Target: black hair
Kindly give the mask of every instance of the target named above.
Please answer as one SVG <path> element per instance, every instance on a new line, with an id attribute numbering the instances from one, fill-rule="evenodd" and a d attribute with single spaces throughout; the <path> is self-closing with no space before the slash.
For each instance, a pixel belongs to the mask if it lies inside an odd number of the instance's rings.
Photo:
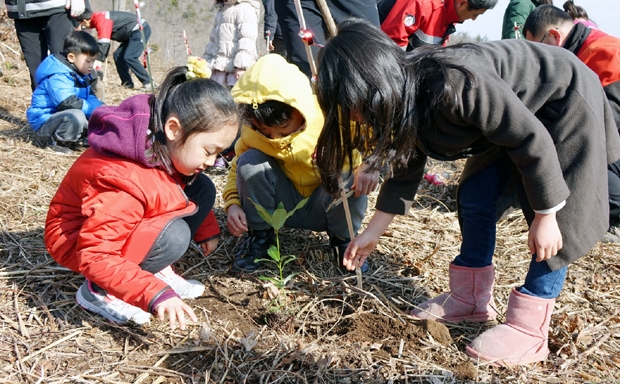
<path id="1" fill-rule="evenodd" d="M 533 36 L 544 34 L 549 28 L 555 28 L 565 23 L 573 23 L 572 18 L 564 11 L 552 5 L 541 5 L 533 10 L 529 15 L 526 20 L 523 27 L 523 34 L 525 37 L 528 32 Z"/>
<path id="2" fill-rule="evenodd" d="M 553 5 L 553 0 L 538 0 L 539 5 Z"/>
<path id="3" fill-rule="evenodd" d="M 472 10 L 483 9 L 490 9 L 494 8 L 498 1 L 499 0 L 468 0 L 468 9 Z"/>
<path id="4" fill-rule="evenodd" d="M 240 106 L 244 119 L 250 123 L 254 123 L 270 127 L 281 127 L 288 123 L 291 120 L 293 112 L 297 109 L 287 104 L 276 100 L 269 100 L 258 105 L 255 109 L 253 105 L 247 104 L 242 104 Z"/>
<path id="5" fill-rule="evenodd" d="M 63 47 L 63 54 L 67 55 L 67 54 L 71 53 L 76 54 L 86 54 L 90 56 L 95 56 L 98 54 L 99 50 L 98 44 L 94 37 L 88 33 L 84 31 L 74 31 L 65 37 Z"/>
<path id="6" fill-rule="evenodd" d="M 563 9 L 573 20 L 580 19 L 590 20 L 587 13 L 583 7 L 573 4 L 575 3 L 571 0 L 567 0 L 563 5 Z"/>
<path id="7" fill-rule="evenodd" d="M 78 22 L 81 22 L 85 20 L 90 20 L 92 16 L 93 12 L 91 10 L 87 9 L 80 15 L 73 18 Z"/>
<path id="8" fill-rule="evenodd" d="M 383 164 L 389 168 L 390 174 L 405 169 L 408 163 L 415 155 L 417 132 L 432 125 L 430 113 L 441 102 L 454 102 L 459 97 L 448 74 L 448 69 L 456 69 L 466 74 L 469 80 L 468 86 L 475 87 L 475 77 L 456 61 L 466 59 L 466 53 L 476 49 L 474 45 L 461 46 L 420 48 L 407 54 L 379 29 L 365 20 L 350 19 L 340 23 L 338 34 L 330 39 L 320 53 L 316 88 L 318 100 L 325 116 L 325 124 L 317 143 L 317 166 L 323 187 L 331 194 L 337 194 L 339 187 L 337 182 L 346 161 L 352 162 L 354 148 L 361 152 L 370 170 L 378 170 Z M 352 122 L 351 116 L 361 116 L 364 122 Z M 451 53 L 455 49 L 462 49 L 463 53 L 458 55 Z"/>
<path id="9" fill-rule="evenodd" d="M 149 128 L 151 132 L 147 138 L 152 144 L 147 153 L 147 158 L 151 158 L 153 163 L 160 163 L 168 173 L 173 174 L 174 170 L 166 142 L 164 127 L 166 121 L 173 113 L 178 117 L 181 127 L 180 139 L 174 144 L 182 146 L 190 136 L 203 132 L 214 132 L 231 125 L 236 125 L 238 130 L 241 122 L 239 110 L 227 88 L 213 80 L 200 78 L 192 80 L 187 80 L 187 67 L 181 66 L 172 69 L 168 72 L 159 89 L 158 94 L 150 99 L 151 114 Z"/>

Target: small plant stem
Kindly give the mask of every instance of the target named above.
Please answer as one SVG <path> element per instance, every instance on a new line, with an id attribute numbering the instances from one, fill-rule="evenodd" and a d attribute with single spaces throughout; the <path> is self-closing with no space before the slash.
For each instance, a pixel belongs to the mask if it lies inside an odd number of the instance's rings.
<path id="1" fill-rule="evenodd" d="M 344 209 L 348 227 L 351 242 L 355 237 L 355 235 L 353 227 L 352 220 L 348 203 L 348 201 L 345 190 L 341 189 L 342 202 Z M 362 276 L 361 269 L 358 265 L 355 269 L 357 280 L 357 285 L 358 289 L 362 290 Z"/>
<path id="2" fill-rule="evenodd" d="M 279 234 L 277 230 L 275 230 L 276 244 L 278 252 L 280 259 L 276 265 L 277 265 L 279 272 L 280 282 L 282 282 L 283 278 L 283 272 L 282 259 L 282 255 L 280 251 L 279 236 Z"/>

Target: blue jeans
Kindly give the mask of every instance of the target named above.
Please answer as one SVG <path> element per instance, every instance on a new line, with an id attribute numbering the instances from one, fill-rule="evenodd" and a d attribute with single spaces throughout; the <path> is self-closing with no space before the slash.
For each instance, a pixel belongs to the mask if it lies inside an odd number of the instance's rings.
<path id="1" fill-rule="evenodd" d="M 459 217 L 463 241 L 461 247 L 461 253 L 452 261 L 455 265 L 473 268 L 481 268 L 492 264 L 492 258 L 494 253 L 496 236 L 496 223 L 498 219 L 498 205 L 504 193 L 513 181 L 514 188 L 520 188 L 511 176 L 509 159 L 505 156 L 470 178 L 460 186 L 458 202 L 459 206 Z M 536 255 L 533 255 L 525 280 L 524 285 L 517 289 L 519 292 L 546 299 L 556 298 L 562 290 L 567 271 L 567 267 L 554 271 L 549 268 L 546 262 L 536 262 Z M 521 199 L 521 205 L 529 226 L 533 218 L 533 212 L 525 200 Z"/>

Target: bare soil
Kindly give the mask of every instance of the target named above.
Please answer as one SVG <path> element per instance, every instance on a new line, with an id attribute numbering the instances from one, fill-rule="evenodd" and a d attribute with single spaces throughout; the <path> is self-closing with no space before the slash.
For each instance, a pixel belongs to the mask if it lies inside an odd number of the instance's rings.
<path id="1" fill-rule="evenodd" d="M 460 234 L 455 211 L 454 194 L 462 163 L 429 163 L 430 171 L 442 175 L 447 183 L 436 187 L 423 181 L 415 205 L 407 216 L 397 217 L 370 258 L 371 272 L 363 278 L 362 289 L 357 288 L 356 276 L 337 270 L 325 234 L 284 229 L 280 234 L 284 252 L 300 258 L 286 268 L 286 274 L 297 272 L 284 297 L 258 277 L 275 275 L 271 268 L 252 275 L 230 272 L 231 256 L 241 240 L 228 235 L 224 228 L 217 252 L 205 258 L 192 248 L 174 267 L 180 274 L 205 283 L 205 295 L 190 302 L 200 320 L 184 331 L 170 329 L 156 318 L 148 325 L 115 325 L 78 307 L 74 295 L 84 278 L 56 264 L 47 254 L 42 235 L 48 204 L 62 178 L 80 153 L 64 157 L 44 148 L 24 120 L 30 97 L 27 66 L 19 57 L 19 47 L 6 20 L 0 17 L 0 49 L 3 75 L 0 79 L 0 311 L 0 383 L 535 383 L 612 383 L 620 381 L 619 246 L 598 244 L 590 253 L 570 267 L 565 288 L 556 303 L 550 331 L 550 355 L 546 362 L 508 369 L 491 366 L 468 359 L 463 350 L 473 338 L 498 322 L 451 324 L 415 321 L 406 315 L 413 305 L 448 290 L 447 265 L 459 251 Z M 528 229 L 518 210 L 499 223 L 495 263 L 497 270 L 495 297 L 499 313 L 504 314 L 510 289 L 522 283 L 529 260 L 526 242 Z M 117 79 L 109 63 L 104 81 L 106 104 L 115 104 L 136 93 L 117 86 Z M 214 169 L 208 173 L 219 188 L 224 184 L 226 172 Z M 220 197 L 215 210 L 222 226 L 226 222 Z M 160 79 L 166 68 L 155 66 L 156 79 Z M 373 214 L 374 194 L 367 214 Z"/>

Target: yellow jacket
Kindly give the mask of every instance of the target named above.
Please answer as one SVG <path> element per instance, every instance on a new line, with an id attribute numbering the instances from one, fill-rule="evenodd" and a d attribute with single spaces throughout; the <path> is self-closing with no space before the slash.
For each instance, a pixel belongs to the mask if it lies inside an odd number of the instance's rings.
<path id="1" fill-rule="evenodd" d="M 233 97 L 237 103 L 254 105 L 274 100 L 288 104 L 298 110 L 305 119 L 305 128 L 286 137 L 270 139 L 245 125 L 242 126 L 240 137 L 235 146 L 236 155 L 232 162 L 224 192 L 225 210 L 232 204 L 241 205 L 236 184 L 238 157 L 247 150 L 254 148 L 275 159 L 284 173 L 303 197 L 309 197 L 320 185 L 319 177 L 312 162 L 312 157 L 324 123 L 324 118 L 308 79 L 295 65 L 287 63 L 279 54 L 267 54 L 258 60 L 238 81 L 231 91 Z M 362 159 L 356 155 L 355 165 L 359 165 Z"/>

